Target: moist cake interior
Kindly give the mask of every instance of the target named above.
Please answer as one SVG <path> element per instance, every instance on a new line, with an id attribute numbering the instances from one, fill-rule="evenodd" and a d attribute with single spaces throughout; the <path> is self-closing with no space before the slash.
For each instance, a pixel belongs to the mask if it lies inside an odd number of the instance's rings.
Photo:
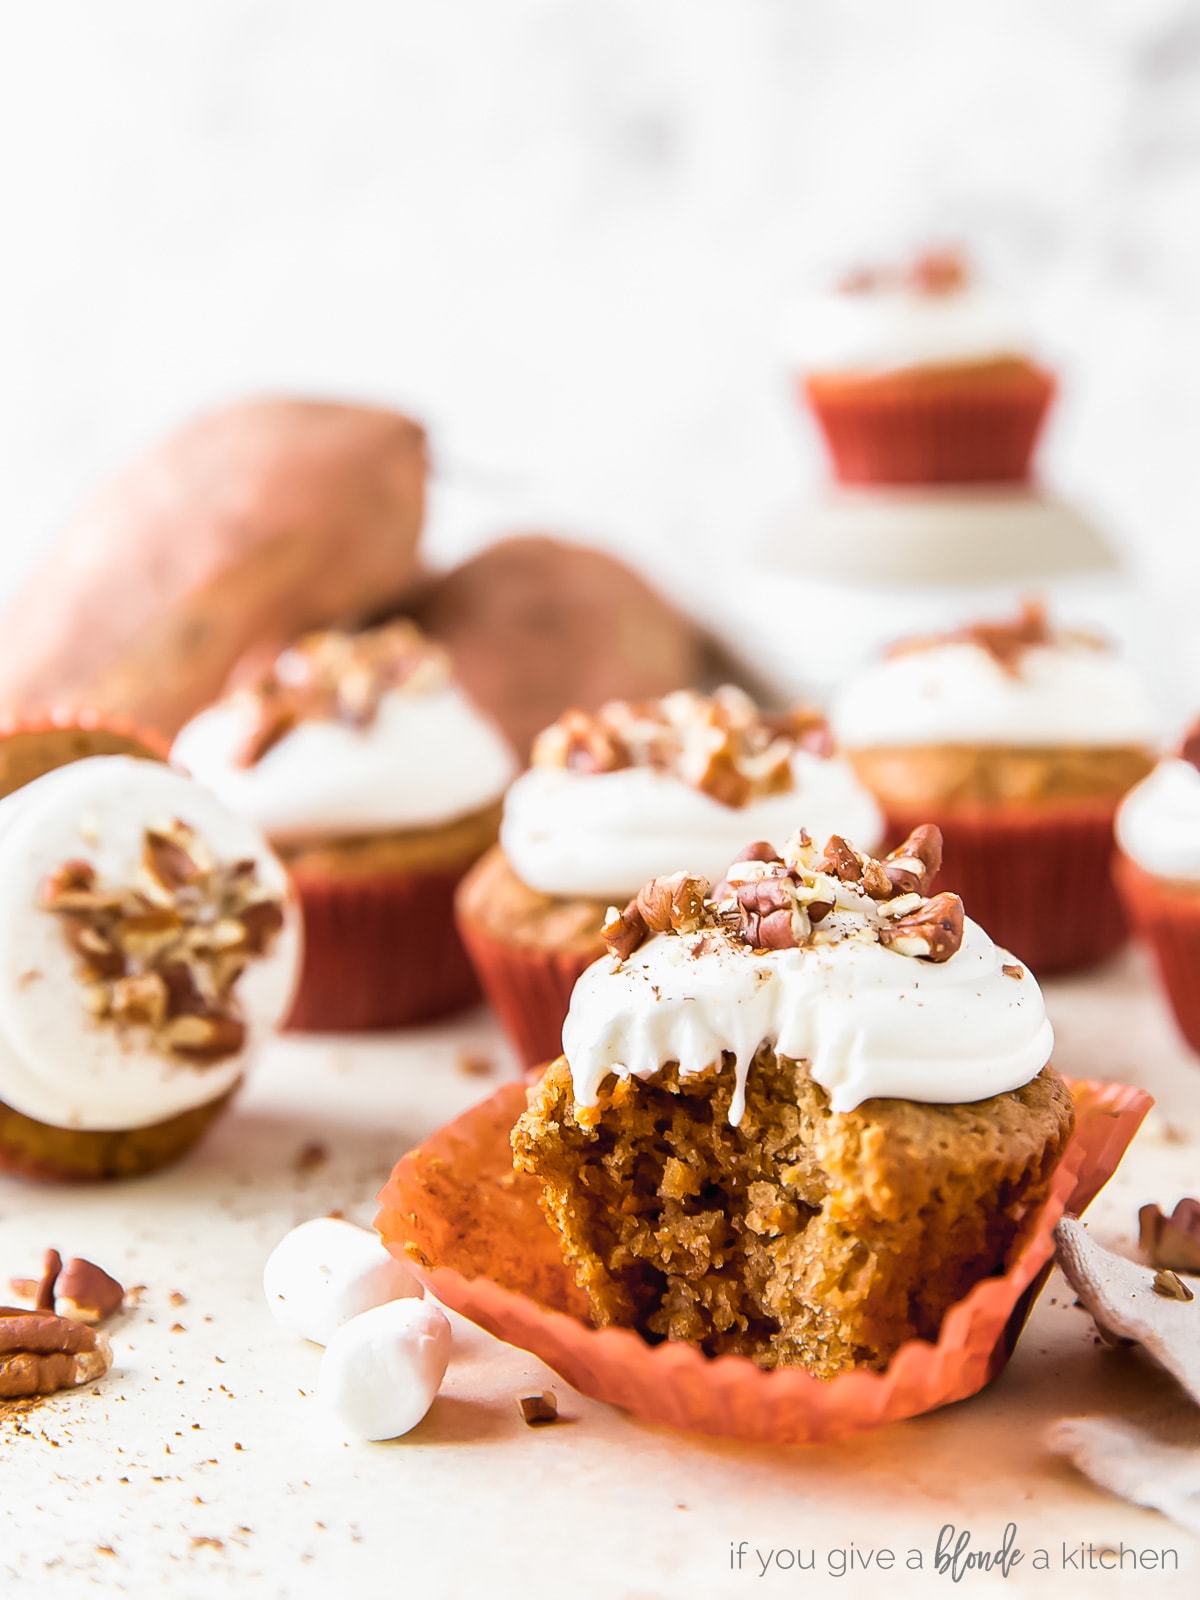
<path id="1" fill-rule="evenodd" d="M 767 1367 L 796 1364 L 823 1378 L 850 1367 L 882 1368 L 908 1337 L 935 1339 L 945 1311 L 983 1277 L 1002 1269 L 1024 1223 L 1041 1205 L 1072 1126 L 1071 1097 L 1050 1067 L 1020 1090 L 971 1104 L 933 1105 L 897 1100 L 870 1100 L 854 1111 L 835 1114 L 806 1066 L 763 1048 L 749 1066 L 746 1113 L 737 1127 L 728 1121 L 735 1080 L 731 1057 L 705 1074 L 682 1076 L 673 1063 L 648 1080 L 609 1077 L 594 1108 L 576 1108 L 565 1058 L 548 1068 L 512 1138 L 518 1166 L 541 1179 L 543 1204 L 600 1324 L 629 1325 L 649 1340 L 684 1339 L 710 1354 L 741 1353 Z"/>

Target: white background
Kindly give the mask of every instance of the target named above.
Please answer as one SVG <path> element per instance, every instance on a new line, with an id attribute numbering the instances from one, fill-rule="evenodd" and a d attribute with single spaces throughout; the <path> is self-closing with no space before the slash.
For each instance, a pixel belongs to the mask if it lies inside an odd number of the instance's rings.
<path id="1" fill-rule="evenodd" d="M 752 539 L 823 471 L 815 440 L 788 400 L 779 333 L 788 293 L 829 266 L 937 237 L 965 238 L 996 283 L 1020 299 L 1065 382 L 1041 462 L 1053 486 L 1090 506 L 1137 559 L 1172 628 L 1186 634 L 1200 577 L 1200 6 L 1192 0 L 435 0 L 1 0 L 0 532 L 6 593 L 89 487 L 195 408 L 252 390 L 283 389 L 381 398 L 415 410 L 434 427 L 441 487 L 431 541 L 443 560 L 514 523 L 538 522 L 635 552 L 657 565 Z M 1190 656 L 1200 698 L 1200 646 Z"/>

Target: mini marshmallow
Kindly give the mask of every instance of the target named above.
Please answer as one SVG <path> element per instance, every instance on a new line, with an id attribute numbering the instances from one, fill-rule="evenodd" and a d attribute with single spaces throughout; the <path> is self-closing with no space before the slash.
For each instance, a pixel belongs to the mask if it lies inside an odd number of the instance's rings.
<path id="1" fill-rule="evenodd" d="M 350 1434 L 368 1441 L 389 1440 L 407 1433 L 423 1419 L 437 1394 L 446 1371 L 452 1340 L 450 1321 L 433 1302 L 405 1299 L 378 1306 L 346 1322 L 331 1338 L 320 1365 L 316 1398 Z"/>
<path id="2" fill-rule="evenodd" d="M 279 1326 L 315 1343 L 327 1345 L 338 1328 L 359 1314 L 393 1301 L 422 1297 L 423 1290 L 412 1274 L 390 1255 L 376 1234 L 340 1219 L 327 1217 L 310 1220 L 289 1232 L 274 1249 L 264 1267 L 263 1285 L 268 1307 Z"/>

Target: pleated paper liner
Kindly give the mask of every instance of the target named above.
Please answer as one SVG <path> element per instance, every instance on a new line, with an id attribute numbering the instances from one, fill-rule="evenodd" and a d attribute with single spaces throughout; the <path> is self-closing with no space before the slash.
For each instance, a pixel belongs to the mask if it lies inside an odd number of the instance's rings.
<path id="1" fill-rule="evenodd" d="M 30 1181 L 74 1184 L 131 1179 L 148 1175 L 179 1162 L 203 1137 L 228 1106 L 240 1086 L 240 1082 L 212 1102 L 192 1108 L 162 1122 L 143 1127 L 122 1130 L 66 1129 L 37 1122 L 0 1101 L 0 1174 Z"/>
<path id="2" fill-rule="evenodd" d="M 458 927 L 486 997 L 503 1030 L 525 1067 L 538 1066 L 557 1057 L 562 1051 L 561 1034 L 575 983 L 589 965 L 606 953 L 603 943 L 582 952 L 549 949 L 498 939 L 474 921 L 460 914 Z"/>
<path id="3" fill-rule="evenodd" d="M 631 1330 L 590 1326 L 586 1298 L 562 1260 L 558 1241 L 538 1206 L 536 1180 L 513 1171 L 508 1135 L 526 1103 L 523 1085 L 510 1083 L 402 1158 L 380 1196 L 379 1231 L 391 1252 L 413 1268 L 437 1298 L 499 1338 L 535 1354 L 584 1395 L 625 1408 L 642 1420 L 711 1435 L 784 1445 L 833 1440 L 966 1398 L 983 1387 L 1002 1370 L 1053 1260 L 1053 1228 L 1065 1210 L 1081 1212 L 1112 1174 L 1152 1102 L 1145 1092 L 1124 1085 L 1070 1082 L 1078 1122 L 1047 1199 L 1002 1274 L 980 1282 L 947 1313 L 936 1344 L 914 1339 L 901 1348 L 883 1374 L 857 1370 L 824 1382 L 796 1369 L 762 1370 L 740 1355 L 707 1358 L 689 1344 L 666 1342 L 652 1347 Z"/>
<path id="4" fill-rule="evenodd" d="M 422 870 L 355 875 L 295 873 L 292 881 L 300 903 L 304 928 L 304 957 L 296 998 L 287 1026 L 295 1031 L 336 1032 L 392 1029 L 432 1020 L 479 1002 L 480 986 L 454 925 L 454 895 L 464 867 L 444 871 Z"/>
<path id="5" fill-rule="evenodd" d="M 798 381 L 799 398 L 811 409 L 826 440 L 838 480 L 847 485 L 936 485 L 1022 482 L 1029 477 L 1033 452 L 1055 388 L 1053 377 L 1025 362 L 882 375 L 813 375 Z"/>
<path id="6" fill-rule="evenodd" d="M 1194 1051 L 1200 1053 L 1200 889 L 1178 886 L 1144 872 L 1120 853 L 1116 859 L 1116 879 L 1125 909 L 1138 935 L 1147 943 L 1180 1032 Z"/>
<path id="7" fill-rule="evenodd" d="M 918 824 L 935 820 L 942 830 L 944 857 L 935 888 L 960 894 L 967 914 L 998 944 L 1030 967 L 1037 977 L 1095 966 L 1115 953 L 1127 936 L 1128 928 L 1113 879 L 1115 801 L 1055 802 L 1046 806 L 1009 803 L 930 813 L 930 809 L 888 810 L 888 839 L 902 840 Z"/>
<path id="8" fill-rule="evenodd" d="M 0 716 L 0 799 L 53 770 L 77 760 L 103 755 L 126 755 L 163 762 L 168 759 L 169 745 L 157 732 L 138 728 L 123 718 L 85 709 L 51 711 L 23 716 Z"/>

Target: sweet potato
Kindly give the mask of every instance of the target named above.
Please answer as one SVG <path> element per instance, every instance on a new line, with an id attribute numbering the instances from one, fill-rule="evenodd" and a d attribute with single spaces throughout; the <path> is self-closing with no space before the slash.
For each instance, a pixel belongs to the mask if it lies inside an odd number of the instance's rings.
<path id="1" fill-rule="evenodd" d="M 245 402 L 203 417 L 158 445 L 99 493 L 67 527 L 0 624 L 0 706 L 12 712 L 65 704 L 115 712 L 168 735 L 219 693 L 235 663 L 258 644 L 285 642 L 309 627 L 353 621 L 401 593 L 413 579 L 424 504 L 426 441 L 421 427 L 398 414 L 373 408 L 283 399 Z"/>
<path id="2" fill-rule="evenodd" d="M 703 633 L 621 562 L 597 550 L 564 543 L 548 537 L 531 535 L 504 539 L 432 582 L 404 609 L 451 650 L 458 677 L 472 697 L 495 718 L 520 752 L 526 753 L 535 735 L 569 706 L 593 708 L 611 697 L 652 697 L 712 678 L 713 652 Z"/>

